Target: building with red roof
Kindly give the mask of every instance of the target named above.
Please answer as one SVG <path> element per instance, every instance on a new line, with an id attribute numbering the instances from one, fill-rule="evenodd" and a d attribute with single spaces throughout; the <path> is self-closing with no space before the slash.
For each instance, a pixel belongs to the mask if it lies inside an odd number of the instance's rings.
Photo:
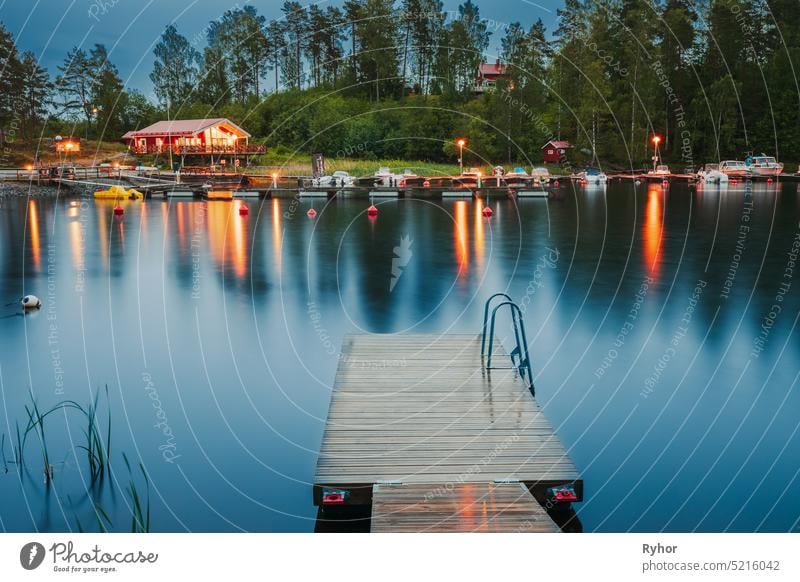
<path id="1" fill-rule="evenodd" d="M 503 79 L 507 78 L 508 66 L 497 59 L 495 63 L 484 63 L 479 66 L 475 87 L 475 93 L 481 93 L 494 90 L 497 81 Z"/>
<path id="2" fill-rule="evenodd" d="M 558 140 L 551 140 L 542 147 L 543 157 L 544 163 L 549 163 L 556 164 L 562 162 L 566 156 L 566 153 L 568 149 L 572 148 L 572 146 L 568 141 Z"/>
<path id="3" fill-rule="evenodd" d="M 142 129 L 127 132 L 122 138 L 128 145 L 130 150 L 136 154 L 158 154 L 171 152 L 179 155 L 256 154 L 265 152 L 263 145 L 249 145 L 250 134 L 246 131 L 226 118 L 212 118 L 210 119 L 180 120 L 160 121 Z"/>

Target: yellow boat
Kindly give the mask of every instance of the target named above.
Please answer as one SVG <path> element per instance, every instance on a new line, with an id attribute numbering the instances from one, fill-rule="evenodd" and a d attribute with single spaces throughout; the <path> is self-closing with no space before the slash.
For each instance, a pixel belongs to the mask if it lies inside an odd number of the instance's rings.
<path id="1" fill-rule="evenodd" d="M 144 198 L 144 195 L 140 192 L 134 189 L 129 190 L 117 185 L 115 185 L 106 190 L 99 190 L 94 193 L 94 197 L 97 199 L 133 199 L 138 200 Z"/>

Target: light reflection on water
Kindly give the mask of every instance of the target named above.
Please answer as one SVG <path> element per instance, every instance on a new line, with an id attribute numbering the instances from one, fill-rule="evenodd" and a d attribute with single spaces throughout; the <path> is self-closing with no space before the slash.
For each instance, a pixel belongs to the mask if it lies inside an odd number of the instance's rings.
<path id="1" fill-rule="evenodd" d="M 494 217 L 482 217 L 485 201 L 389 200 L 378 203 L 378 217 L 366 217 L 367 199 L 315 201 L 316 219 L 305 216 L 311 202 L 284 199 L 249 202 L 249 216 L 239 215 L 239 201 L 126 201 L 122 219 L 113 217 L 111 201 L 5 200 L 0 211 L 0 296 L 5 304 L 29 292 L 49 301 L 39 314 L 3 318 L 0 357 L 4 405 L 0 433 L 13 434 L 15 420 L 22 421 L 30 387 L 44 406 L 66 397 L 86 403 L 95 391 L 109 385 L 115 450 L 143 460 L 153 482 L 153 529 L 311 531 L 315 519 L 310 488 L 343 334 L 354 332 L 478 332 L 484 299 L 499 290 L 524 299 L 538 397 L 585 479 L 586 501 L 578 508 L 585 530 L 785 530 L 798 528 L 800 445 L 796 412 L 800 407 L 796 280 L 768 331 L 765 350 L 754 358 L 752 347 L 776 298 L 798 228 L 798 196 L 795 184 L 690 191 L 682 186 L 611 184 L 607 189 L 573 190 L 568 187 L 550 201 L 490 199 Z M 66 530 L 78 515 L 86 523 L 91 507 L 80 498 L 82 457 L 73 456 L 63 419 L 48 425 L 57 459 L 55 489 L 47 495 L 35 468 L 20 482 L 15 469 L 0 477 L 2 524 L 7 530 Z M 142 378 L 148 374 L 174 439 L 177 462 L 164 460 L 165 438 Z M 99 495 L 114 520 L 125 523 L 124 495 L 106 490 Z M 391 263 L 403 236 L 412 240 L 410 257 L 397 276 Z M 653 279 L 634 320 L 628 317 L 644 279 Z M 744 204 L 754 202 L 742 250 L 738 252 Z M 55 349 L 63 372 L 64 395 L 55 394 Z M 681 332 L 698 280 L 706 284 Z M 652 381 L 660 360 L 678 335 L 674 353 Z"/>

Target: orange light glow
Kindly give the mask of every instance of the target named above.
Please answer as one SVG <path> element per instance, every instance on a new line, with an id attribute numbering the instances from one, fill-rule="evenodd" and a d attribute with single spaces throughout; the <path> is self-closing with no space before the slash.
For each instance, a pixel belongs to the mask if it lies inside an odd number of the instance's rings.
<path id="1" fill-rule="evenodd" d="M 233 254 L 232 261 L 236 275 L 240 278 L 244 278 L 247 271 L 247 243 L 246 218 L 239 214 L 239 209 L 244 202 L 238 200 L 233 210 L 233 233 L 232 250 Z"/>
<path id="2" fill-rule="evenodd" d="M 74 270 L 77 275 L 77 286 L 83 287 L 83 281 L 85 276 L 84 272 L 83 241 L 83 234 L 81 231 L 81 225 L 79 221 L 72 221 L 69 225 L 69 235 L 73 266 Z"/>
<path id="3" fill-rule="evenodd" d="M 464 139 L 460 139 L 457 141 L 457 145 L 461 148 L 463 148 L 466 144 L 466 140 Z"/>
<path id="4" fill-rule="evenodd" d="M 654 278 L 658 276 L 660 270 L 661 254 L 660 256 L 663 232 L 663 190 L 661 186 L 657 184 L 652 184 L 648 186 L 647 202 L 645 209 L 645 214 L 643 232 L 644 252 L 647 269 L 650 276 Z"/>
<path id="5" fill-rule="evenodd" d="M 460 278 L 466 276 L 469 259 L 468 238 L 468 210 L 466 201 L 461 200 L 455 202 L 454 209 L 455 218 L 454 225 L 454 233 L 456 256 L 458 267 L 458 274 Z"/>
<path id="6" fill-rule="evenodd" d="M 656 145 L 658 145 L 661 141 L 662 138 L 659 136 L 658 135 L 654 135 L 652 139 L 652 142 Z"/>
<path id="7" fill-rule="evenodd" d="M 224 268 L 227 262 L 231 264 L 234 274 L 239 278 L 246 276 L 247 262 L 247 235 L 243 218 L 238 213 L 239 202 L 233 204 L 217 203 L 207 204 L 208 237 L 209 248 L 211 255 L 217 263 Z"/>
<path id="8" fill-rule="evenodd" d="M 29 220 L 29 229 L 32 254 L 34 266 L 38 269 L 41 264 L 41 245 L 39 227 L 37 206 L 35 201 L 31 200 L 29 203 L 29 210 L 28 214 Z"/>
<path id="9" fill-rule="evenodd" d="M 478 198 L 475 203 L 474 218 L 475 244 L 474 242 L 475 251 L 476 265 L 480 273 L 482 269 L 484 261 L 484 254 L 485 236 L 484 232 L 485 224 L 485 220 L 482 213 L 483 212 L 484 204 L 483 199 Z"/>
<path id="10" fill-rule="evenodd" d="M 280 202 L 278 198 L 272 198 L 272 214 L 273 236 L 273 247 L 274 259 L 278 278 L 281 274 L 281 267 L 282 251 L 281 246 L 282 242 L 281 219 Z"/>

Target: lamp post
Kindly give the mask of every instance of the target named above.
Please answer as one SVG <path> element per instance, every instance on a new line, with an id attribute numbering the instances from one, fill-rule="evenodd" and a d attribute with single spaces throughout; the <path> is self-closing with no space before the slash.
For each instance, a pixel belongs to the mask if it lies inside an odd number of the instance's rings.
<path id="1" fill-rule="evenodd" d="M 99 132 L 99 121 L 98 116 L 99 110 L 97 106 L 92 107 L 92 113 L 95 120 L 95 136 L 97 139 Z M 87 140 L 88 138 L 88 131 L 87 133 Z"/>
<path id="2" fill-rule="evenodd" d="M 459 146 L 459 158 L 460 174 L 463 174 L 463 153 L 464 147 L 466 144 L 466 140 L 462 138 L 457 141 L 457 145 Z"/>
<path id="3" fill-rule="evenodd" d="M 655 173 L 657 169 L 658 157 L 659 159 L 658 153 L 658 149 L 661 139 L 661 137 L 657 135 L 653 135 L 652 141 L 654 146 L 653 167 L 653 172 Z"/>

